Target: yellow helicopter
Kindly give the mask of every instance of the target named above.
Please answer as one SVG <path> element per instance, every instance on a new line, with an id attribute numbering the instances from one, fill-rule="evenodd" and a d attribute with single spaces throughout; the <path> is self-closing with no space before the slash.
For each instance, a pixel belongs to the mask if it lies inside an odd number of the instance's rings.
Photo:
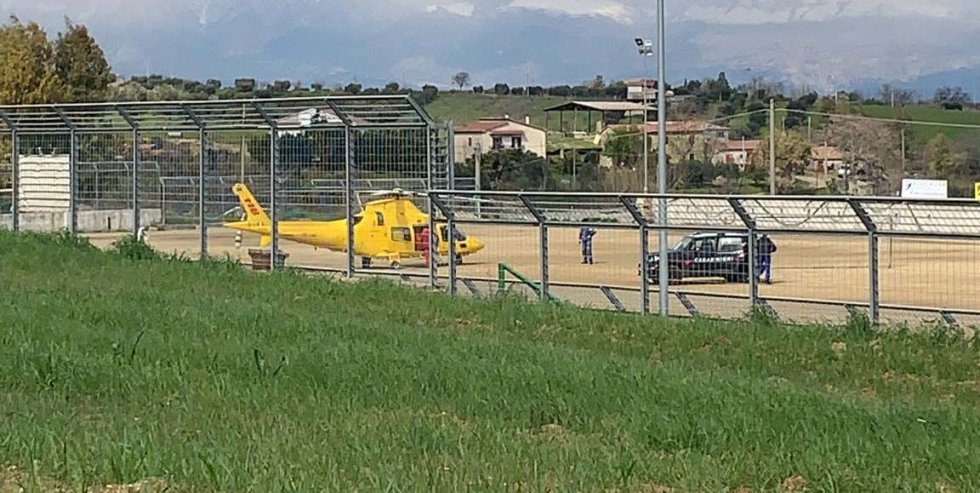
<path id="1" fill-rule="evenodd" d="M 386 192 L 378 192 L 371 195 L 378 198 L 364 204 L 361 211 L 354 215 L 354 253 L 362 259 L 361 268 L 370 268 L 372 259 L 385 258 L 394 269 L 401 268 L 401 259 L 414 258 L 428 258 L 428 240 L 429 216 L 418 209 L 412 201 L 408 199 L 409 193 L 397 189 Z M 347 252 L 347 219 L 338 219 L 329 221 L 310 221 L 306 220 L 278 221 L 279 238 L 337 252 Z M 245 184 L 235 183 L 231 189 L 239 199 L 244 215 L 242 221 L 222 223 L 224 227 L 261 235 L 260 244 L 264 248 L 271 244 L 271 220 Z M 463 256 L 475 254 L 485 247 L 484 243 L 473 237 L 468 237 L 454 225 L 456 263 L 461 265 Z M 439 256 L 448 256 L 448 239 L 447 224 L 436 224 L 436 251 Z"/>

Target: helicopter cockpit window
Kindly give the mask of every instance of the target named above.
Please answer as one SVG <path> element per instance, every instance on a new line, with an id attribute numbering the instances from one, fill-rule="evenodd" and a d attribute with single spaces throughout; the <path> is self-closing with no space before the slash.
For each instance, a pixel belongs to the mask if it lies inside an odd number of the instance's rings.
<path id="1" fill-rule="evenodd" d="M 376 212 L 376 225 L 379 226 L 384 226 L 385 222 L 383 213 L 379 212 Z"/>
<path id="2" fill-rule="evenodd" d="M 460 229 L 454 226 L 453 229 L 453 236 L 455 241 L 460 242 L 466 241 L 467 237 Z M 447 227 L 442 225 L 440 228 L 440 237 L 445 241 L 449 241 L 446 233 Z"/>

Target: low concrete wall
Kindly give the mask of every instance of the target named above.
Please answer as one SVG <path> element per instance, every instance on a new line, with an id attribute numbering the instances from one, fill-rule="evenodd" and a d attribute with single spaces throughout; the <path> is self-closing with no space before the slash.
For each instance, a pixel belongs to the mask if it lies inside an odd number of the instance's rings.
<path id="1" fill-rule="evenodd" d="M 101 210 L 97 211 L 78 211 L 78 232 L 83 233 L 123 231 L 131 231 L 133 227 L 133 215 L 131 210 Z M 37 212 L 20 214 L 20 226 L 22 230 L 28 231 L 52 233 L 68 229 L 68 214 L 65 210 L 61 212 Z M 160 223 L 162 219 L 162 209 L 140 209 L 140 225 L 147 226 Z M 12 229 L 12 218 L 10 214 L 3 214 L 1 223 L 5 229 Z"/>

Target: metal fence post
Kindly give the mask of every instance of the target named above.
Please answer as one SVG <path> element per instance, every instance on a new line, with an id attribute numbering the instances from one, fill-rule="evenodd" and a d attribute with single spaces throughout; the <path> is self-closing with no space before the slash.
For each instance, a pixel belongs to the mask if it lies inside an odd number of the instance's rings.
<path id="1" fill-rule="evenodd" d="M 433 239 L 437 234 L 435 216 L 435 197 L 429 193 L 428 198 L 428 220 L 429 238 L 428 245 L 429 271 L 430 287 L 436 290 L 437 286 L 438 267 L 437 256 L 438 251 L 435 246 Z"/>
<path id="2" fill-rule="evenodd" d="M 450 120 L 447 124 L 446 128 L 447 150 L 446 162 L 447 176 L 449 184 L 448 188 L 451 190 L 456 190 L 455 161 L 454 123 Z"/>
<path id="3" fill-rule="evenodd" d="M 131 190 L 132 196 L 133 232 L 134 235 L 138 235 L 141 225 L 141 221 L 139 203 L 139 177 L 140 171 L 139 160 L 140 156 L 139 149 L 139 130 L 134 128 L 133 133 L 133 161 Z"/>
<path id="4" fill-rule="evenodd" d="M 542 220 L 540 223 L 540 241 L 541 267 L 541 297 L 542 301 L 547 301 L 550 297 L 549 266 L 549 243 L 548 227 Z"/>
<path id="5" fill-rule="evenodd" d="M 70 130 L 69 155 L 69 193 L 68 216 L 68 232 L 73 235 L 77 235 L 78 231 L 78 135 L 76 130 L 73 126 Z"/>
<path id="6" fill-rule="evenodd" d="M 530 201 L 525 195 L 522 194 L 518 197 L 525 206 L 537 220 L 539 227 L 539 247 L 540 273 L 541 279 L 539 293 L 540 299 L 544 301 L 550 299 L 549 276 L 549 256 L 548 233 L 548 227 L 546 223 L 546 218 Z"/>
<path id="7" fill-rule="evenodd" d="M 437 139 L 437 129 L 427 126 L 426 131 L 426 187 L 429 191 L 437 188 L 434 183 L 434 177 L 435 173 L 436 159 L 434 151 L 434 144 Z"/>
<path id="8" fill-rule="evenodd" d="M 738 199 L 730 198 L 728 201 L 733 210 L 746 227 L 748 236 L 747 243 L 747 261 L 750 305 L 753 309 L 757 306 L 759 301 L 758 290 L 758 278 L 756 275 L 757 244 L 756 231 L 757 225 L 755 220 Z"/>
<path id="9" fill-rule="evenodd" d="M 20 141 L 18 131 L 15 129 L 11 131 L 12 143 L 12 154 L 11 158 L 12 168 L 11 185 L 12 189 L 11 212 L 11 229 L 18 232 L 20 228 L 20 196 L 19 189 L 20 175 L 19 162 L 19 143 Z"/>
<path id="10" fill-rule="evenodd" d="M 205 217 L 205 173 L 207 146 L 206 140 L 207 138 L 206 131 L 203 126 L 199 126 L 199 136 L 200 152 L 198 180 L 199 181 L 198 200 L 198 217 L 200 228 L 200 256 L 202 259 L 208 256 L 208 229 Z"/>
<path id="11" fill-rule="evenodd" d="M 869 314 L 872 323 L 877 324 L 879 320 L 880 310 L 879 273 L 879 268 L 878 228 L 865 209 L 856 199 L 847 199 L 848 203 L 854 211 L 868 231 L 869 239 Z"/>
<path id="12" fill-rule="evenodd" d="M 759 289 L 757 271 L 757 256 L 758 246 L 755 227 L 748 228 L 748 251 L 747 258 L 749 274 L 748 278 L 749 284 L 749 292 L 750 304 L 753 309 L 759 304 Z"/>
<path id="13" fill-rule="evenodd" d="M 659 288 L 658 292 L 659 308 L 659 314 L 664 317 L 669 316 L 669 282 L 668 241 L 668 232 L 667 228 L 668 222 L 667 201 L 665 197 L 659 198 L 658 217 L 658 224 L 661 229 L 658 231 L 659 251 Z"/>
<path id="14" fill-rule="evenodd" d="M 140 211 L 139 206 L 139 179 L 140 169 L 139 162 L 140 158 L 139 143 L 139 126 L 136 120 L 124 109 L 118 106 L 114 106 L 114 108 L 121 118 L 129 125 L 132 130 L 132 164 L 131 193 L 132 199 L 131 208 L 133 217 L 132 228 L 133 235 L 138 238 L 141 225 Z"/>
<path id="15" fill-rule="evenodd" d="M 634 202 L 630 199 L 625 197 L 620 197 L 620 200 L 627 209 L 639 226 L 640 238 L 640 260 L 639 264 L 640 268 L 639 276 L 641 284 L 641 294 L 642 314 L 650 314 L 650 294 L 648 274 L 649 272 L 649 231 L 648 222 Z"/>
<path id="16" fill-rule="evenodd" d="M 355 273 L 354 230 L 354 214 L 353 210 L 354 204 L 354 186 L 353 182 L 354 164 L 354 131 L 349 125 L 345 127 L 345 188 L 346 192 L 345 203 L 346 232 L 347 238 L 346 246 L 347 252 L 346 278 L 353 278 Z"/>
<path id="17" fill-rule="evenodd" d="M 871 321 L 875 324 L 879 323 L 880 311 L 880 304 L 879 277 L 880 273 L 879 268 L 879 238 L 876 231 L 869 232 L 869 261 L 870 315 Z"/>
<path id="18" fill-rule="evenodd" d="M 280 144 L 277 133 L 277 129 L 274 127 L 269 130 L 270 140 L 270 220 L 271 224 L 270 231 L 271 236 L 270 251 L 270 270 L 280 267 L 278 260 L 279 256 L 278 205 L 278 164 L 280 156 Z"/>
<path id="19" fill-rule="evenodd" d="M 449 284 L 448 291 L 451 296 L 456 296 L 457 292 L 457 276 L 456 245 L 454 232 L 455 226 L 454 210 L 452 209 L 452 205 L 446 206 L 445 214 L 447 223 L 446 227 L 447 231 L 447 249 L 449 273 Z M 452 204 L 452 198 L 449 203 Z"/>

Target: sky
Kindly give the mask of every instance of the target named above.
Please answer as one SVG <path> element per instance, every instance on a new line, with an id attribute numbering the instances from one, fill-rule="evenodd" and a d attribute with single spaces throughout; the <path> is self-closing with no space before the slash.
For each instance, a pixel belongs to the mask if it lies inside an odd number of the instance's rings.
<path id="1" fill-rule="evenodd" d="M 199 79 L 214 78 L 229 82 L 238 77 L 344 84 L 355 80 L 368 86 L 394 81 L 417 86 L 428 82 L 446 88 L 457 71 L 469 71 L 475 84 L 491 85 L 501 81 L 516 85 L 578 84 L 602 74 L 607 80 L 656 74 L 656 58 L 643 59 L 635 52 L 633 37 L 656 37 L 656 0 L 0 0 L 3 12 L 41 23 L 53 37 L 63 25 L 64 16 L 90 27 L 116 72 L 127 76 L 154 73 Z M 723 69 L 731 81 L 745 81 L 756 75 L 775 78 L 825 91 L 887 81 L 914 85 L 917 81 L 958 82 L 971 92 L 980 67 L 980 0 L 666 0 L 667 75 L 669 81 L 717 75 Z"/>

